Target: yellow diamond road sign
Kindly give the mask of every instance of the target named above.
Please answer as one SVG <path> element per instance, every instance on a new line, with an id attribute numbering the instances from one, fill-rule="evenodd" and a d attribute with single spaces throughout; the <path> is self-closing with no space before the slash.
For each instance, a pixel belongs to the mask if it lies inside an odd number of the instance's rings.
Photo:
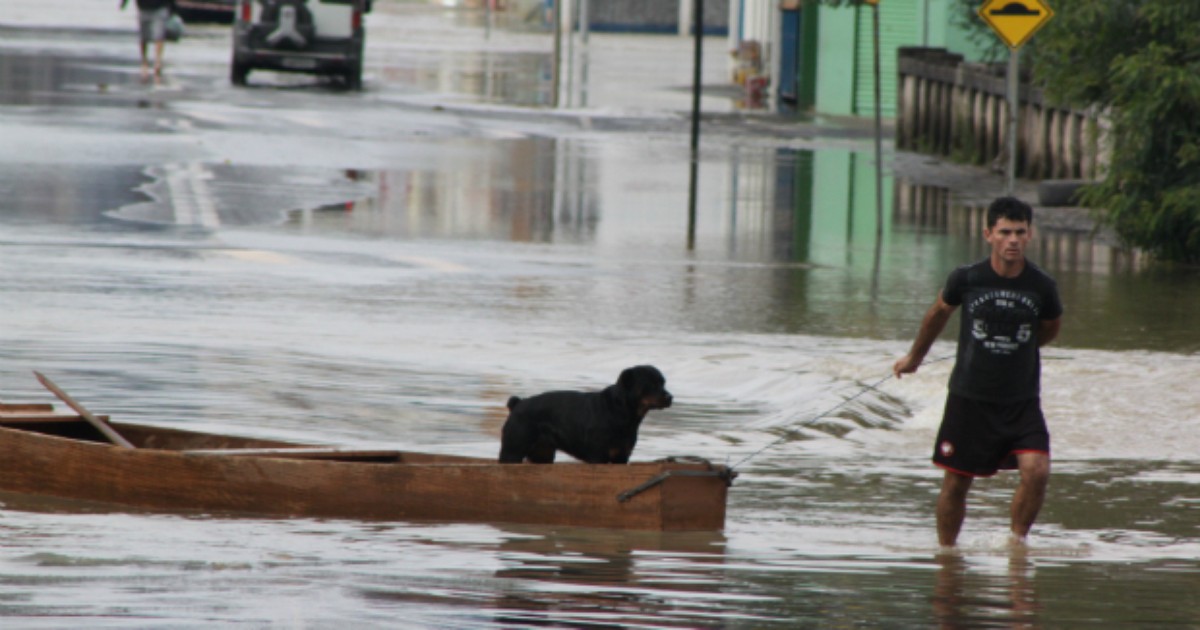
<path id="1" fill-rule="evenodd" d="M 978 14 L 1010 48 L 1016 49 L 1023 45 L 1030 37 L 1053 17 L 1054 13 L 1044 0 L 987 0 L 978 8 Z"/>

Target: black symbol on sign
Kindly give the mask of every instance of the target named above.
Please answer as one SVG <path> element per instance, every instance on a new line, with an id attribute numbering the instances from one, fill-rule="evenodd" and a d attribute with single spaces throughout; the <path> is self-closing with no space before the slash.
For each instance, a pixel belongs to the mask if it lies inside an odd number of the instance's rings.
<path id="1" fill-rule="evenodd" d="M 1038 10 L 1031 9 L 1025 5 L 1019 2 L 1011 2 L 999 9 L 993 9 L 989 11 L 990 15 L 1023 17 L 1032 16 L 1038 16 L 1041 12 Z"/>

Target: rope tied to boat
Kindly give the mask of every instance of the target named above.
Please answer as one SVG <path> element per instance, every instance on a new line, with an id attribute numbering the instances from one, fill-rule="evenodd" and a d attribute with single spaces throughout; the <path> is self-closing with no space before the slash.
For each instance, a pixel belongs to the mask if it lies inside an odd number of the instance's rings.
<path id="1" fill-rule="evenodd" d="M 637 486 L 624 491 L 617 495 L 618 502 L 624 503 L 674 477 L 715 477 L 724 481 L 727 487 L 732 485 L 737 473 L 728 467 L 715 465 L 705 458 L 690 456 L 675 456 L 657 460 L 658 463 L 679 463 L 704 465 L 706 470 L 685 469 L 667 470 L 649 479 L 645 482 Z"/>
<path id="2" fill-rule="evenodd" d="M 706 459 L 691 456 L 670 457 L 656 461 L 670 463 L 694 463 L 706 465 L 706 470 L 667 470 L 653 477 L 641 484 L 618 494 L 617 501 L 624 503 L 673 477 L 717 477 L 723 479 L 729 487 L 738 475 L 737 468 L 766 451 L 790 439 L 790 427 L 810 425 L 821 419 L 825 418 L 871 391 L 877 391 L 878 387 L 895 376 L 890 373 L 873 383 L 865 385 L 856 393 L 825 411 L 798 423 L 790 423 L 784 426 L 788 431 L 783 435 L 745 457 L 732 466 L 716 466 Z M 923 362 L 924 365 L 941 362 L 954 357 L 950 355 Z"/>
<path id="3" fill-rule="evenodd" d="M 894 374 L 890 373 L 871 384 L 864 385 L 856 394 L 842 401 L 825 411 L 803 421 L 784 425 L 785 431 L 783 435 L 754 452 L 748 455 L 728 468 L 732 471 L 766 451 L 790 439 L 792 427 L 811 425 L 817 421 L 829 416 L 843 407 L 851 403 L 870 391 L 877 391 L 878 387 L 890 379 L 895 378 Z M 923 361 L 921 365 L 927 365 L 944 361 L 953 358 L 954 354 L 927 361 Z"/>

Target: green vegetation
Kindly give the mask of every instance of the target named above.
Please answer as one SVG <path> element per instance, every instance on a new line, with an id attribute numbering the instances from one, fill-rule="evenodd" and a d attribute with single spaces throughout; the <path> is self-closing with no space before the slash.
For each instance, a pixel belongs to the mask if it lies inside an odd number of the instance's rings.
<path id="1" fill-rule="evenodd" d="M 1083 192 L 1083 204 L 1100 210 L 1100 219 L 1110 224 L 1126 242 L 1163 260 L 1200 264 L 1200 2 L 1189 0 L 1051 0 L 1056 16 L 1036 35 L 1021 56 L 1052 101 L 1079 108 L 1096 107 L 1109 113 L 1111 124 L 1107 140 L 1112 152 L 1105 180 Z M 979 0 L 959 0 L 965 12 L 979 6 Z M 987 28 L 977 17 L 975 27 Z"/>
<path id="2" fill-rule="evenodd" d="M 1084 204 L 1105 210 L 1104 217 L 1126 241 L 1163 259 L 1200 264 L 1200 2 L 1169 0 L 1080 0 L 1067 4 L 1040 35 L 1034 58 L 1034 72 L 1052 97 L 1075 106 L 1098 106 L 1109 110 L 1111 118 L 1111 160 L 1105 181 L 1084 193 Z"/>

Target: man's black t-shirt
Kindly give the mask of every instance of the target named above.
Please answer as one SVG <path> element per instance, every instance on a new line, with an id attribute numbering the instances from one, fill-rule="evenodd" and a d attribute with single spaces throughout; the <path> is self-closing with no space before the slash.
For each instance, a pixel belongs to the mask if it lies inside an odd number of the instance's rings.
<path id="1" fill-rule="evenodd" d="M 1040 392 L 1040 356 L 1037 336 L 1040 321 L 1057 319 L 1064 312 L 1055 283 L 1050 276 L 1028 260 L 1020 276 L 1005 279 L 994 272 L 989 259 L 958 268 L 950 274 L 942 293 L 942 300 L 951 306 L 963 306 L 957 356 L 949 387 L 952 393 L 975 400 L 1003 403 L 1017 402 L 1038 397 Z"/>

